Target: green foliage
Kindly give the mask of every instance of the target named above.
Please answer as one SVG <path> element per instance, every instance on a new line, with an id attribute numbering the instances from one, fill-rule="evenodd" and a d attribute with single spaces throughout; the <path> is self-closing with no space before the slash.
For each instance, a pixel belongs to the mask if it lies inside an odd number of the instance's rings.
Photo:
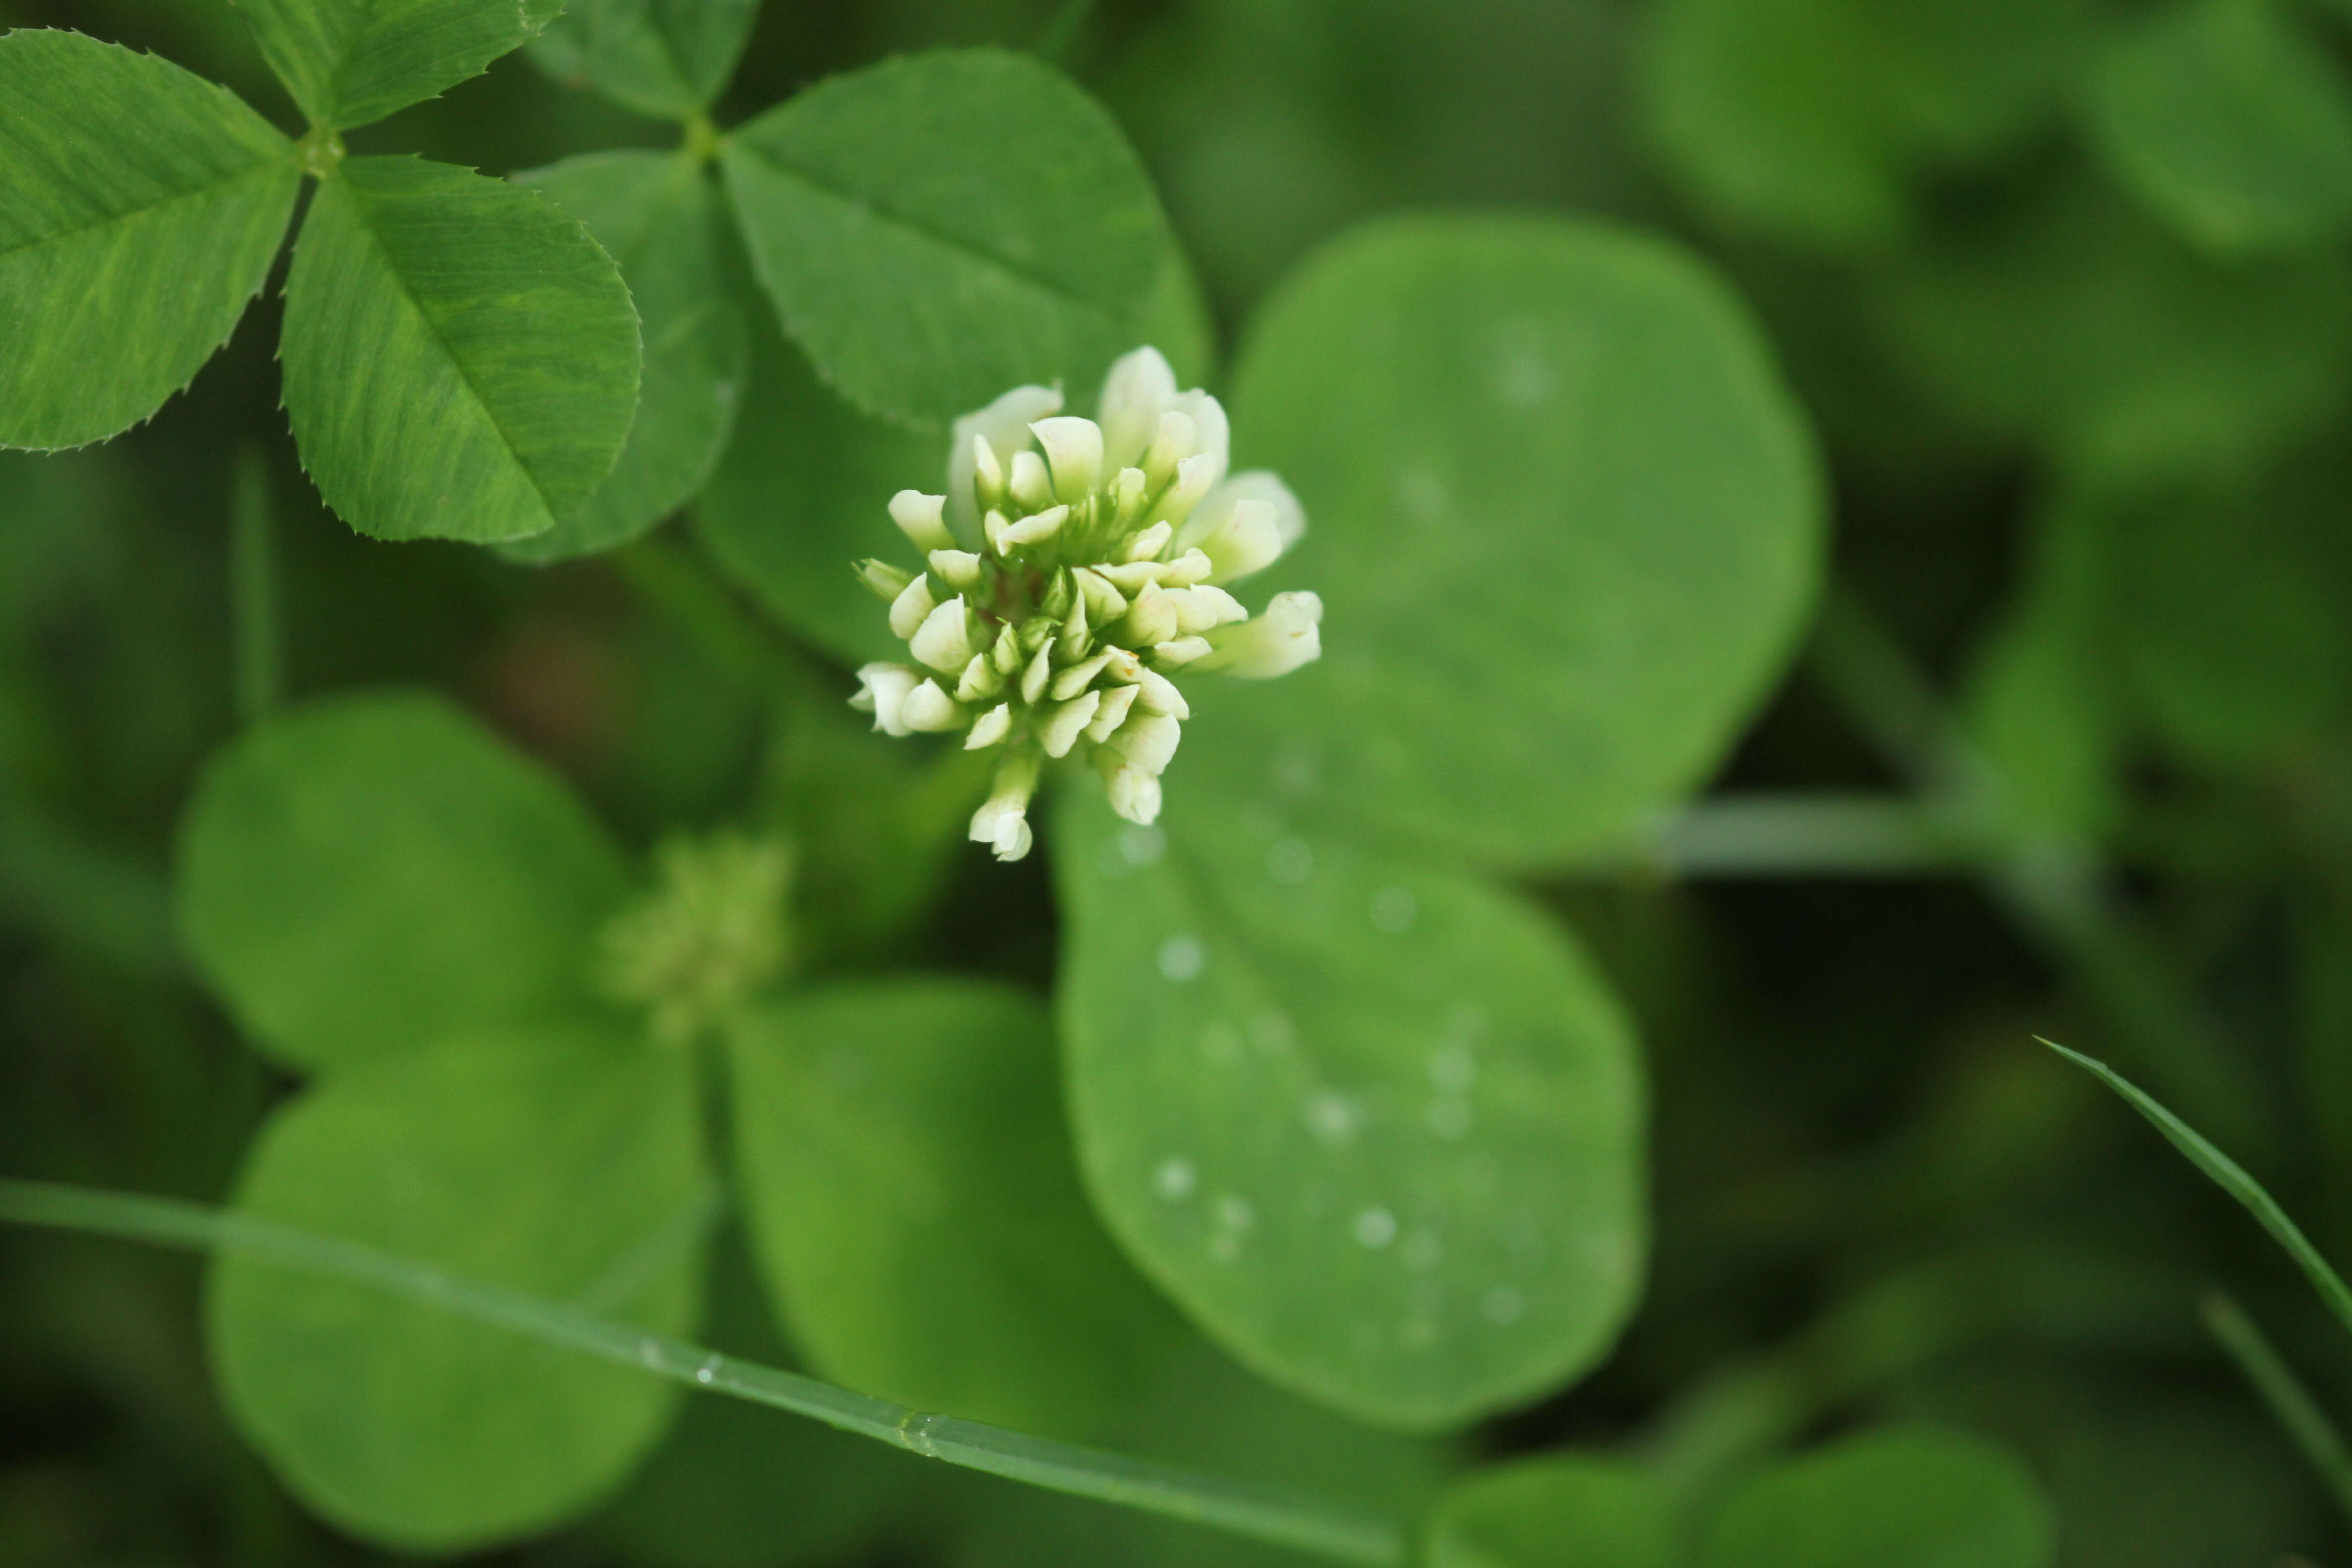
<path id="1" fill-rule="evenodd" d="M 2304 1273 L 2326 1306 L 2347 1331 L 2352 1331 L 2352 1290 L 2269 1193 L 2236 1163 L 2208 1142 L 2182 1120 L 2105 1064 L 2047 1040 L 2042 1043 L 2105 1084 L 2154 1126 L 2193 1165 L 2248 1211 Z"/>
<path id="2" fill-rule="evenodd" d="M 561 81 L 593 88 L 623 106 L 654 117 L 685 120 L 709 109 L 732 74 L 759 9 L 758 0 L 574 0 L 530 47 L 530 58 Z"/>
<path id="3" fill-rule="evenodd" d="M 2222 257 L 2315 248 L 2352 230 L 2352 84 L 2297 22 L 2268 0 L 2179 0 L 2109 44 L 2090 79 L 2086 107 L 2093 144 L 2126 187 L 2189 243 Z"/>
<path id="4" fill-rule="evenodd" d="M 1913 184 L 1927 171 L 1979 163 L 2018 142 L 2053 106 L 2086 20 L 2080 0 L 1980 0 L 1957 6 L 1927 0 L 1664 0 L 1654 15 L 1643 81 L 1644 118 L 1662 153 L 1698 202 L 1721 220 L 1828 248 L 1881 246 L 1904 237 L 1915 223 Z"/>
<path id="5" fill-rule="evenodd" d="M 1820 568 L 1822 500 L 1813 449 L 1750 324 L 1716 279 L 1675 250 L 1609 229 L 1554 220 L 1454 217 L 1393 221 L 1360 230 L 1307 267 L 1260 314 L 1236 377 L 1237 463 L 1280 471 L 1306 506 L 1309 531 L 1278 574 L 1318 592 L 1327 608 L 1326 657 L 1285 680 L 1215 695 L 1172 779 L 1248 801 L 1265 797 L 1510 865 L 1552 865 L 1609 844 L 1705 777 L 1781 668 L 1811 600 Z"/>
<path id="6" fill-rule="evenodd" d="M 220 348 L 261 286 L 287 228 L 299 177 L 291 144 L 231 94 L 162 59 L 65 32 L 20 30 L 0 35 L 0 446 L 58 449 L 107 438 L 151 416 Z"/>
<path id="7" fill-rule="evenodd" d="M 617 268 L 583 226 L 537 194 L 448 166 L 405 158 L 350 159 L 320 185 L 288 280 L 284 346 L 285 401 L 306 465 L 329 504 L 361 531 L 389 539 L 442 537 L 489 543 L 541 532 L 568 519 L 610 474 L 633 422 L 641 353 L 637 318 Z"/>
<path id="8" fill-rule="evenodd" d="M 750 321 L 740 300 L 732 240 L 717 190 L 698 164 L 688 157 L 645 153 L 589 154 L 519 178 L 579 220 L 619 266 L 640 319 L 645 347 L 642 386 L 635 420 L 614 468 L 588 500 L 549 531 L 505 546 L 512 559 L 543 563 L 607 550 L 650 529 L 699 491 L 728 443 L 750 362 Z"/>
<path id="9" fill-rule="evenodd" d="M 257 729 L 208 767 L 182 827 L 178 890 L 182 932 L 200 964 L 255 1039 L 298 1064 L 342 1066 L 422 1047 L 459 1031 L 574 1009 L 585 1003 L 595 931 L 626 893 L 618 854 L 562 785 L 436 697 L 391 692 L 299 709 Z"/>
<path id="10" fill-rule="evenodd" d="M 272 1119 L 241 1179 L 237 1201 L 244 1211 L 444 1266 L 462 1276 L 576 1302 L 593 1313 L 667 1335 L 690 1331 L 698 1313 L 701 1244 L 709 1210 L 688 1060 L 604 1033 L 516 1027 L 338 1072 Z M 356 1285 L 231 1256 L 214 1268 L 207 1306 L 212 1352 L 234 1417 L 309 1504 L 345 1528 L 416 1551 L 454 1552 L 537 1532 L 614 1488 L 658 1437 L 674 1408 L 674 1387 Z"/>
<path id="11" fill-rule="evenodd" d="M 1132 1257 L 1222 1344 L 1267 1376 L 1370 1421 L 1433 1429 L 1523 1400 L 1591 1366 L 1608 1348 L 1638 1292 L 1646 1242 L 1641 1162 L 1643 1092 L 1629 1026 L 1607 989 L 1559 932 L 1518 900 L 1436 868 L 1371 855 L 1303 826 L 1231 831 L 1193 802 L 1171 800 L 1164 832 L 1120 825 L 1087 789 L 1056 801 L 1055 869 L 1070 927 L 1060 1003 L 1079 1157 L 1097 1205 Z"/>
<path id="12" fill-rule="evenodd" d="M 1076 1182 L 1059 1110 L 1052 1035 L 1044 1007 L 1014 992 L 957 982 L 908 982 L 824 991 L 745 1018 L 734 1032 L 735 1136 L 754 1242 L 796 1340 L 825 1374 L 900 1402 L 1049 1435 L 1089 1436 L 1136 1396 L 1175 1327 L 1102 1236 Z"/>
<path id="13" fill-rule="evenodd" d="M 1773 1469 L 1747 1484 L 1724 1507 L 1697 1557 L 1702 1568 L 2046 1568 L 2056 1560 L 2056 1528 L 2048 1504 L 2026 1469 L 2008 1451 L 1976 1437 L 1930 1429 L 1894 1430 L 1856 1436 Z"/>
<path id="14" fill-rule="evenodd" d="M 1477 1472 L 1451 1489 L 1431 1517 L 1424 1559 L 1429 1568 L 1674 1568 L 1681 1560 L 1678 1528 L 1665 1489 L 1655 1477 L 1627 1463 L 1560 1456 L 1522 1461 Z"/>
<path id="15" fill-rule="evenodd" d="M 248 19 L 273 70 L 313 125 L 348 129 L 371 123 L 411 104 L 435 96 L 484 70 L 492 61 L 534 37 L 563 7 L 561 0 L 236 0 Z"/>
<path id="16" fill-rule="evenodd" d="M 893 61 L 827 80 L 741 127 L 730 140 L 723 161 L 729 186 L 758 271 L 782 320 L 826 380 L 864 409 L 910 423 L 941 425 L 1020 383 L 1064 381 L 1075 390 L 1092 386 L 1113 356 L 1133 347 L 1170 241 L 1142 165 L 1105 110 L 1050 69 L 1022 55 L 962 50 Z"/>
<path id="17" fill-rule="evenodd" d="M 903 657 L 905 645 L 893 637 L 871 592 L 856 580 L 849 563 L 863 558 L 895 556 L 906 541 L 890 519 L 887 503 L 901 488 L 944 488 L 947 464 L 944 436 L 904 429 L 860 413 L 819 383 L 801 352 L 765 324 L 755 334 L 737 432 L 693 509 L 698 534 L 717 563 L 754 595 L 767 612 L 837 658 L 855 662 Z"/>
<path id="18" fill-rule="evenodd" d="M 2249 467 L 2298 443 L 2335 411 L 2352 337 L 2352 270 L 2336 255 L 2224 268 L 2201 260 L 2111 194 L 2072 175 L 2022 193 L 2004 210 L 1954 233 L 1946 244 L 1906 258 L 1873 279 L 1868 308 L 1890 353 L 1962 418 L 1991 435 L 2037 447 L 2067 470 L 2093 480 L 2191 476 Z"/>

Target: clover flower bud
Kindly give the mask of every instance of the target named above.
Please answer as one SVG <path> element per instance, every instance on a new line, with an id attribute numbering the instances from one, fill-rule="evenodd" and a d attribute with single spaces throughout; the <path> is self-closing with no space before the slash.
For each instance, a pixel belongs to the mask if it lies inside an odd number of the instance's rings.
<path id="1" fill-rule="evenodd" d="M 1196 662 L 1200 671 L 1221 670 L 1249 679 L 1270 679 L 1283 675 L 1320 656 L 1318 626 L 1322 612 L 1319 597 L 1311 593 L 1288 593 L 1276 595 L 1261 616 L 1218 630 L 1209 637 L 1212 652 Z"/>
<path id="2" fill-rule="evenodd" d="M 933 732 L 962 728 L 968 717 L 965 711 L 934 679 L 926 679 L 909 691 L 900 706 L 900 721 L 909 731 Z"/>
<path id="3" fill-rule="evenodd" d="M 1034 839 L 1026 814 L 1047 759 L 1086 758 L 1120 816 L 1148 825 L 1161 810 L 1161 783 L 1192 710 L 1171 676 L 1179 670 L 1221 668 L 1253 677 L 1278 673 L 1317 656 L 1320 602 L 1312 595 L 1283 595 L 1257 619 L 1222 585 L 1273 563 L 1304 529 L 1303 511 L 1276 477 L 1261 472 L 1227 477 L 1230 434 L 1223 407 L 1203 391 L 1179 391 L 1164 358 L 1147 347 L 1113 365 L 1095 419 L 1063 415 L 1057 390 L 1020 386 L 954 425 L 945 499 L 904 490 L 891 501 L 892 516 L 926 557 L 927 572 L 910 574 L 876 562 L 860 564 L 860 577 L 891 603 L 890 624 L 915 662 L 865 666 L 856 703 L 890 734 L 962 731 L 965 749 L 1003 748 L 993 789 L 971 819 L 971 836 L 1009 861 L 1028 853 Z"/>
<path id="4" fill-rule="evenodd" d="M 919 575 L 910 579 L 892 605 L 889 614 L 889 625 L 893 635 L 904 639 L 912 637 L 937 607 L 928 577 Z"/>
<path id="5" fill-rule="evenodd" d="M 602 932 L 597 976 L 602 991 L 617 1001 L 646 1006 L 653 1037 L 664 1046 L 683 1047 L 723 1021 L 788 967 L 793 945 L 785 904 L 794 862 L 791 848 L 779 841 L 723 831 L 701 841 L 673 837 L 656 849 L 655 888 L 614 917 Z"/>
<path id="6" fill-rule="evenodd" d="M 944 584 L 960 594 L 971 592 L 982 584 L 981 557 L 972 552 L 940 548 L 929 552 L 926 561 L 929 571 L 940 577 Z"/>
<path id="7" fill-rule="evenodd" d="M 910 651 L 919 662 L 943 673 L 959 674 L 971 656 L 968 614 L 963 597 L 959 595 L 933 608 L 908 639 Z"/>
<path id="8" fill-rule="evenodd" d="M 869 559 L 856 563 L 856 570 L 861 581 L 887 604 L 894 602 L 913 580 L 913 575 L 902 569 L 875 559 Z"/>
<path id="9" fill-rule="evenodd" d="M 990 845 L 1001 861 L 1022 859 L 1032 847 L 1033 834 L 1025 819 L 1026 808 L 1040 778 L 1042 763 L 1037 752 L 1024 747 L 1010 752 L 999 768 L 991 795 L 971 818 L 969 836 L 973 841 Z"/>
<path id="10" fill-rule="evenodd" d="M 900 716 L 905 699 L 920 678 L 913 669 L 893 663 L 869 663 L 857 670 L 862 689 L 849 700 L 853 707 L 876 714 L 876 729 L 900 738 L 910 732 Z"/>
<path id="11" fill-rule="evenodd" d="M 903 489 L 894 496 L 888 506 L 892 518 L 919 551 L 928 552 L 952 548 L 955 541 L 944 520 L 945 496 L 928 496 L 912 489 Z"/>

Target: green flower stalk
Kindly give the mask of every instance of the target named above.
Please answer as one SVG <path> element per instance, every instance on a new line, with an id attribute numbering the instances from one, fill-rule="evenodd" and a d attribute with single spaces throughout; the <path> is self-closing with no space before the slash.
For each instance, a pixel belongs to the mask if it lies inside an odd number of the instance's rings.
<path id="1" fill-rule="evenodd" d="M 888 733 L 963 732 L 966 749 L 1003 748 L 992 793 L 973 816 L 970 836 L 1009 862 L 1026 855 L 1034 840 L 1025 815 L 1046 759 L 1080 756 L 1102 777 L 1112 806 L 1130 822 L 1151 824 L 1161 807 L 1160 782 L 1191 710 L 1175 677 L 1212 671 L 1255 679 L 1278 677 L 1319 656 L 1320 602 L 1313 593 L 1280 593 L 1255 617 L 1224 586 L 1269 566 L 1305 532 L 1304 510 L 1277 476 L 1261 470 L 1229 475 L 1229 430 L 1223 407 L 1201 389 L 1179 392 L 1166 359 L 1147 346 L 1113 366 L 1094 419 L 1062 415 L 1059 390 L 1023 385 L 955 424 L 945 496 L 903 490 L 889 503 L 893 519 L 925 556 L 926 570 L 912 574 L 876 559 L 860 563 L 858 574 L 889 606 L 891 630 L 908 643 L 913 664 L 867 664 L 854 702 Z"/>

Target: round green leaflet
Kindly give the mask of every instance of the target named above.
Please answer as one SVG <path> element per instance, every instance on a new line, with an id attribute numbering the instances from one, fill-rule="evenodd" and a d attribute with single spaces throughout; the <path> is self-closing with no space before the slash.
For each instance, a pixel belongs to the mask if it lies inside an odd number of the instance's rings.
<path id="1" fill-rule="evenodd" d="M 502 547 L 509 559 L 543 563 L 610 549 L 654 527 L 698 491 L 728 444 L 748 369 L 750 338 L 719 195 L 697 161 L 676 154 L 621 152 L 588 155 L 516 178 L 580 219 L 619 265 L 642 321 L 645 348 L 642 390 L 635 422 L 614 469 L 584 504 L 552 529 Z"/>
<path id="2" fill-rule="evenodd" d="M 723 168 L 758 273 L 786 326 L 828 383 L 866 410 L 914 424 L 942 425 L 1019 384 L 1061 382 L 1087 393 L 1115 355 L 1133 346 L 1170 241 L 1142 163 L 1103 108 L 1034 58 L 993 50 L 963 50 L 898 59 L 827 79 L 743 126 L 729 139 Z"/>
<path id="3" fill-rule="evenodd" d="M 2019 1458 L 1999 1445 L 1960 1433 L 1917 1427 L 1867 1433 L 1781 1465 L 1748 1483 L 1723 1507 L 1697 1558 L 1701 1568 L 2048 1568 L 2055 1558 L 2056 1531 L 2049 1504 Z"/>
<path id="4" fill-rule="evenodd" d="M 699 1310 L 702 1244 L 713 1197 L 700 1155 L 690 1059 L 649 1050 L 633 1030 L 522 1026 L 334 1073 L 272 1118 L 251 1153 L 236 1201 L 253 1214 L 446 1267 L 459 1275 L 560 1299 L 659 1334 L 690 1333 Z M 672 1414 L 677 1386 L 331 1278 L 228 1255 L 214 1266 L 207 1301 L 208 1339 L 224 1394 L 236 1422 L 308 1504 L 347 1530 L 409 1551 L 454 1552 L 535 1533 L 562 1521 L 616 1486 L 659 1436 Z"/>
<path id="5" fill-rule="evenodd" d="M 232 94 L 163 60 L 68 32 L 23 29 L 0 35 L 0 446 L 58 450 L 107 438 L 153 415 L 224 343 L 263 283 L 285 234 L 300 177 L 292 144 Z"/>
<path id="6" fill-rule="evenodd" d="M 1119 824 L 1094 790 L 1066 790 L 1055 801 L 1055 870 L 1068 928 L 1059 999 L 1071 1107 L 1083 1172 L 1112 1234 L 1213 1339 L 1265 1376 L 1370 1422 L 1422 1429 L 1447 1426 L 1538 1396 L 1604 1355 L 1638 1295 L 1646 1245 L 1643 1082 L 1629 1022 L 1554 921 L 1477 880 L 1359 849 L 1260 808 L 1233 825 L 1190 792 L 1171 786 L 1163 830 Z"/>
<path id="7" fill-rule="evenodd" d="M 901 981 L 826 990 L 744 1016 L 730 1036 L 736 1144 L 754 1246 L 794 1339 L 824 1373 L 889 1399 L 1046 1435 L 1090 1436 L 1136 1397 L 1179 1334 L 1179 1327 L 1103 1237 L 1075 1179 L 1058 1105 L 1049 1020 L 1043 1006 L 1013 990 L 969 983 Z"/>
<path id="8" fill-rule="evenodd" d="M 533 191 L 412 157 L 349 158 L 320 184 L 289 269 L 283 342 L 284 399 L 305 465 L 330 507 L 361 531 L 394 541 L 436 536 L 487 544 L 545 531 L 572 515 L 611 473 L 635 418 L 642 358 L 637 316 L 617 267 L 580 224 Z"/>
<path id="9" fill-rule="evenodd" d="M 340 1066 L 428 1046 L 457 1030 L 583 1007 L 597 929 L 627 893 L 627 872 L 617 851 L 562 781 L 509 749 L 442 698 L 393 691 L 299 708 L 249 732 L 209 764 L 182 823 L 177 884 L 181 929 L 196 961 L 240 1023 L 260 1043 L 295 1063 Z"/>
<path id="10" fill-rule="evenodd" d="M 2279 6 L 2232 0 L 2186 0 L 2125 31 L 2100 58 L 2085 95 L 2086 128 L 2094 149 L 2129 191 L 2189 243 L 2225 260 L 2264 252 L 2317 249 L 2352 229 L 2352 85 L 2300 22 Z"/>
<path id="11" fill-rule="evenodd" d="M 1780 673 L 1813 598 L 1823 540 L 1821 485 L 1809 437 L 1751 322 L 1719 281 L 1675 247 L 1605 226 L 1543 218 L 1428 217 L 1372 224 L 1334 243 L 1276 296 L 1249 335 L 1232 399 L 1236 467 L 1276 469 L 1305 503 L 1308 531 L 1268 586 L 1311 586 L 1323 598 L 1323 658 L 1281 681 L 1210 691 L 1165 784 L 1171 796 L 1213 788 L 1226 801 L 1271 797 L 1359 830 L 1388 831 L 1508 865 L 1559 864 L 1614 839 L 1704 779 Z"/>
<path id="12" fill-rule="evenodd" d="M 1628 1462 L 1565 1455 L 1551 1455 L 1477 1471 L 1453 1487 L 1430 1516 L 1423 1560 L 1429 1568 L 1679 1568 L 1682 1559 L 1680 1528 L 1665 1488 L 1651 1474 Z"/>

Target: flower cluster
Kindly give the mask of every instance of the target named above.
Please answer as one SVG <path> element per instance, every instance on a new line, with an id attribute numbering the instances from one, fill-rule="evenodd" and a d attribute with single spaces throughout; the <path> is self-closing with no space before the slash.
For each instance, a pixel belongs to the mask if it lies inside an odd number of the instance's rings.
<path id="1" fill-rule="evenodd" d="M 612 919 L 603 934 L 601 988 L 615 1000 L 647 1006 L 655 1037 L 665 1045 L 684 1046 L 718 1023 L 790 966 L 793 943 L 786 906 L 794 858 L 789 846 L 722 831 L 705 839 L 669 837 L 656 851 L 656 887 Z"/>
<path id="2" fill-rule="evenodd" d="M 1305 531 L 1304 511 L 1278 478 L 1265 471 L 1228 475 L 1229 430 L 1221 405 L 1199 389 L 1180 393 L 1164 357 L 1144 347 L 1112 367 L 1096 419 L 1062 416 L 1058 390 L 1020 386 L 956 424 L 945 497 L 903 490 L 889 503 L 892 517 L 927 559 L 917 574 L 873 559 L 859 564 L 859 576 L 888 604 L 893 634 L 908 641 L 914 664 L 867 664 L 855 703 L 887 732 L 964 731 L 966 749 L 1004 748 L 992 795 L 973 816 L 971 835 L 1007 861 L 1025 856 L 1034 839 L 1025 815 L 1045 759 L 1080 755 L 1102 775 L 1113 807 L 1130 821 L 1150 825 L 1160 808 L 1160 782 L 1191 710 L 1173 676 L 1198 671 L 1270 679 L 1318 657 L 1321 603 L 1312 593 L 1280 594 L 1255 617 L 1223 586 L 1268 566 Z"/>

